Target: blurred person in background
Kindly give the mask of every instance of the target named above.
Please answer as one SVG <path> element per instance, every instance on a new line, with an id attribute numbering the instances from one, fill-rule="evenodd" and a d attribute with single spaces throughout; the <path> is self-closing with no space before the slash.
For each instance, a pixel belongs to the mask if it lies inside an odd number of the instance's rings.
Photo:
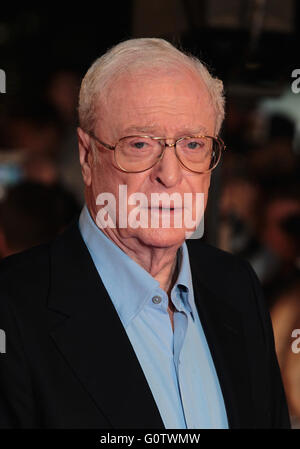
<path id="1" fill-rule="evenodd" d="M 282 194 L 273 197 L 266 206 L 264 237 L 266 242 L 280 258 L 281 266 L 273 280 L 265 286 L 266 296 L 271 306 L 271 314 L 273 325 L 276 348 L 288 402 L 293 428 L 300 428 L 300 342 L 294 349 L 293 342 L 300 333 L 300 202 L 299 195 Z M 293 334 L 298 329 L 299 333 Z"/>
<path id="2" fill-rule="evenodd" d="M 276 186 L 276 182 L 282 178 L 282 183 L 289 179 L 290 176 L 298 172 L 299 168 L 299 157 L 294 150 L 294 146 L 295 124 L 285 116 L 274 114 L 267 119 L 266 124 L 267 130 L 261 143 L 256 145 L 249 153 L 248 162 L 249 169 L 262 185 L 267 184 Z"/>
<path id="3" fill-rule="evenodd" d="M 298 247 L 296 244 L 292 234 L 288 231 L 288 224 L 284 225 L 289 219 L 291 224 L 294 217 L 299 217 L 300 213 L 300 195 L 296 194 L 294 197 L 292 194 L 282 192 L 271 194 L 271 198 L 265 200 L 261 234 L 262 239 L 280 258 L 286 265 L 282 270 L 289 270 L 294 264 L 298 255 Z"/>
<path id="4" fill-rule="evenodd" d="M 300 351 L 300 278 L 299 273 L 291 276 L 289 280 L 281 283 L 280 288 L 274 296 L 273 306 L 271 309 L 271 315 L 273 324 L 276 349 L 280 366 L 286 393 L 293 428 L 300 428 L 300 359 L 299 355 Z"/>
<path id="5" fill-rule="evenodd" d="M 277 272 L 280 261 L 278 256 L 272 250 L 269 246 L 264 243 L 260 236 L 262 210 L 263 206 L 263 196 L 262 189 L 259 183 L 245 174 L 240 174 L 227 179 L 223 184 L 220 202 L 220 217 L 221 219 L 219 237 L 219 246 L 223 249 L 237 254 L 249 261 L 263 285 L 275 276 Z"/>
<path id="6" fill-rule="evenodd" d="M 38 183 L 26 181 L 28 182 L 22 182 L 15 186 L 8 189 L 4 198 L 0 203 L 0 257 L 4 258 L 12 254 L 23 251 L 29 248 L 46 242 L 53 239 L 58 233 L 62 232 L 67 225 L 75 218 L 79 211 L 79 207 L 73 195 L 67 191 L 60 185 L 55 185 L 49 186 Z"/>
<path id="7" fill-rule="evenodd" d="M 294 241 L 281 225 L 284 220 L 298 214 L 300 209 L 299 187 L 296 180 L 294 184 L 290 178 L 285 186 L 281 187 L 282 178 L 273 181 L 271 185 L 260 185 L 257 181 L 248 179 L 241 175 L 228 180 L 223 186 L 220 204 L 220 210 L 222 223 L 219 243 L 221 247 L 245 258 L 249 261 L 266 289 L 274 282 L 294 269 L 297 258 L 297 248 Z"/>
<path id="8" fill-rule="evenodd" d="M 299 158 L 294 147 L 294 137 L 295 125 L 288 119 L 280 115 L 273 115 L 266 121 L 262 132 L 257 133 L 258 139 L 254 141 L 252 147 L 246 144 L 245 151 L 236 151 L 231 154 L 231 159 L 224 161 L 223 186 L 220 204 L 221 221 L 219 246 L 248 259 L 263 284 L 265 296 L 271 312 L 276 347 L 287 397 L 293 427 L 298 428 L 300 424 L 300 361 L 299 354 L 292 351 L 292 332 L 300 327 L 300 264 L 299 237 L 300 233 Z M 244 146 L 239 129 L 236 138 L 232 137 L 230 142 L 238 147 Z M 242 137 L 246 140 L 247 131 L 243 129 Z"/>
<path id="9" fill-rule="evenodd" d="M 17 151 L 20 155 L 23 178 L 30 180 L 47 184 L 51 184 L 57 182 L 59 177 L 58 168 L 59 146 L 61 141 L 62 131 L 57 114 L 53 108 L 48 104 L 41 101 L 38 101 L 33 104 L 11 105 L 6 123 L 5 138 L 7 150 Z"/>
<path id="10" fill-rule="evenodd" d="M 45 89 L 45 96 L 49 102 L 56 110 L 62 122 L 67 126 L 75 126 L 77 119 L 77 114 L 76 112 L 80 82 L 79 76 L 74 71 L 59 69 L 54 71 L 49 79 Z"/>
<path id="11" fill-rule="evenodd" d="M 74 194 L 79 204 L 82 204 L 82 180 L 79 161 L 74 150 L 76 146 L 76 123 L 74 117 L 76 110 L 70 115 L 70 109 L 77 99 L 78 91 L 76 87 L 76 77 L 64 76 L 58 73 L 59 79 L 56 83 L 55 75 L 50 84 L 49 92 L 32 103 L 11 104 L 5 122 L 2 145 L 7 154 L 14 152 L 19 154 L 21 177 L 24 179 L 49 185 L 59 182 Z"/>
<path id="12" fill-rule="evenodd" d="M 54 72 L 50 78 L 46 87 L 46 97 L 49 102 L 55 109 L 60 120 L 61 126 L 63 130 L 59 147 L 58 168 L 60 178 L 63 183 L 76 197 L 80 204 L 84 203 L 83 186 L 80 165 L 77 154 L 74 150 L 77 144 L 77 136 L 76 132 L 77 118 L 77 107 L 78 95 L 80 84 L 80 80 L 78 75 L 74 71 L 61 69 Z"/>

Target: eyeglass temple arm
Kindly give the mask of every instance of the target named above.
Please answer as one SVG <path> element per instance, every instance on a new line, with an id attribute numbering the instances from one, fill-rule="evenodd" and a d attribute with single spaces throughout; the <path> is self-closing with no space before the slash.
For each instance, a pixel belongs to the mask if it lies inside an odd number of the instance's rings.
<path id="1" fill-rule="evenodd" d="M 103 142 L 98 138 L 95 136 L 93 132 L 88 132 L 90 133 L 86 133 L 88 134 L 99 143 L 106 148 L 110 150 L 115 150 L 115 146 L 112 146 Z"/>

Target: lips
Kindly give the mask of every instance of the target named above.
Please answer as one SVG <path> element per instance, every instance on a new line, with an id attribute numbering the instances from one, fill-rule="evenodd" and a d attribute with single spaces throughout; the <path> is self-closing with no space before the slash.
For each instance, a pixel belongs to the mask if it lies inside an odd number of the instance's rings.
<path id="1" fill-rule="evenodd" d="M 171 210 L 169 211 L 176 210 L 180 210 L 183 208 L 176 208 L 168 206 L 161 206 L 157 207 L 148 207 L 149 210 Z"/>

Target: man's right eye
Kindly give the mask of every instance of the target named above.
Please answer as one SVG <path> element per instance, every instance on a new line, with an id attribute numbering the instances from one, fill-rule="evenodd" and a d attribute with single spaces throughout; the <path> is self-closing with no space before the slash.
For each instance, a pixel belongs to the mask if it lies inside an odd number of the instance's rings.
<path id="1" fill-rule="evenodd" d="M 131 150 L 151 150 L 152 146 L 153 148 L 153 142 L 150 140 L 152 139 L 140 138 L 136 138 L 128 141 L 127 144 Z"/>
<path id="2" fill-rule="evenodd" d="M 135 148 L 140 149 L 144 149 L 146 147 L 147 143 L 142 141 L 138 141 L 140 142 L 134 142 L 133 145 Z"/>

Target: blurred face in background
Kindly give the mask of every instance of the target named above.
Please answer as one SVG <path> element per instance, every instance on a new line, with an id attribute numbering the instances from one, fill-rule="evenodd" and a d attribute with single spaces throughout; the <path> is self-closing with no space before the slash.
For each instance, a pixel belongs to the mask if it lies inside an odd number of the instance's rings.
<path id="1" fill-rule="evenodd" d="M 284 261 L 291 262 L 298 256 L 298 249 L 294 239 L 286 232 L 284 230 L 282 226 L 283 221 L 289 217 L 300 213 L 300 202 L 292 198 L 277 198 L 270 202 L 266 207 L 264 215 L 264 223 L 262 237 L 265 244 Z"/>

